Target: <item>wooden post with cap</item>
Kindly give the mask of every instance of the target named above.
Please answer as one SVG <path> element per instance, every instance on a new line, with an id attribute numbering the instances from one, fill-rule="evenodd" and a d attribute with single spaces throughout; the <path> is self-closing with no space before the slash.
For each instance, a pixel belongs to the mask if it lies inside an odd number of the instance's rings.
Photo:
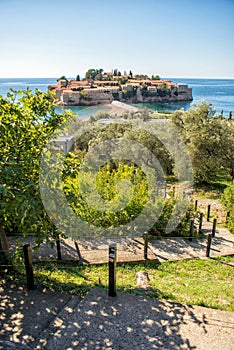
<path id="1" fill-rule="evenodd" d="M 144 243 L 144 259 L 147 260 L 148 258 L 148 235 L 147 230 L 146 233 L 145 231 L 143 235 Z"/>
<path id="2" fill-rule="evenodd" d="M 207 208 L 207 220 L 209 223 L 210 219 L 210 215 L 211 205 L 209 204 Z"/>
<path id="3" fill-rule="evenodd" d="M 32 257 L 30 244 L 26 244 L 23 246 L 24 258 L 26 272 L 27 284 L 28 289 L 34 289 L 34 277 L 33 272 Z"/>
<path id="4" fill-rule="evenodd" d="M 202 227 L 203 217 L 203 213 L 200 213 L 199 224 L 199 228 L 198 231 L 200 235 L 202 232 Z"/>
<path id="5" fill-rule="evenodd" d="M 116 295 L 116 245 L 115 243 L 111 243 L 109 246 L 109 284 L 108 295 L 111 297 L 115 297 Z"/>
<path id="6" fill-rule="evenodd" d="M 194 219 L 191 219 L 190 222 L 190 226 L 189 237 L 189 241 L 193 241 L 192 240 L 194 229 Z"/>

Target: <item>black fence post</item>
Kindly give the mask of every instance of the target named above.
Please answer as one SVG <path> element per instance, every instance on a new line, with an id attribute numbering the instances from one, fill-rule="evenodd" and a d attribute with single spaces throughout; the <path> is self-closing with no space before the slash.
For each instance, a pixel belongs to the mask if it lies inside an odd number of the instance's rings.
<path id="1" fill-rule="evenodd" d="M 146 231 L 143 236 L 144 242 L 144 259 L 148 260 L 146 259 L 148 259 L 148 234 Z"/>
<path id="2" fill-rule="evenodd" d="M 175 195 L 175 186 L 173 186 L 172 191 L 172 196 L 174 199 Z"/>
<path id="3" fill-rule="evenodd" d="M 207 220 L 209 223 L 210 219 L 210 212 L 211 206 L 209 203 L 207 210 Z"/>
<path id="4" fill-rule="evenodd" d="M 203 213 L 200 213 L 199 224 L 199 230 L 198 231 L 200 235 L 202 232 L 202 227 L 203 217 Z"/>
<path id="5" fill-rule="evenodd" d="M 57 259 L 59 260 L 62 260 L 61 250 L 60 239 L 58 239 L 60 238 L 56 239 L 57 255 Z"/>
<path id="6" fill-rule="evenodd" d="M 207 239 L 207 244 L 206 253 L 206 257 L 210 257 L 210 253 L 212 238 L 212 234 L 208 234 Z"/>
<path id="7" fill-rule="evenodd" d="M 109 286 L 108 295 L 111 297 L 115 297 L 116 295 L 116 244 L 113 243 L 109 245 Z"/>
<path id="8" fill-rule="evenodd" d="M 31 251 L 30 244 L 26 244 L 23 246 L 24 258 L 26 272 L 27 284 L 28 289 L 34 289 L 34 277 L 33 273 L 32 256 Z"/>
<path id="9" fill-rule="evenodd" d="M 197 211 L 198 204 L 198 200 L 195 200 L 195 206 L 194 210 Z"/>
<path id="10" fill-rule="evenodd" d="M 217 220 L 215 217 L 213 221 L 212 233 L 212 237 L 215 237 L 216 229 Z"/>
<path id="11" fill-rule="evenodd" d="M 134 230 L 135 232 L 134 223 L 134 215 L 131 215 L 131 233 L 133 238 L 134 236 Z"/>
<path id="12" fill-rule="evenodd" d="M 189 241 L 192 241 L 193 234 L 194 228 L 194 219 L 191 219 L 190 222 L 190 226 L 189 237 Z"/>

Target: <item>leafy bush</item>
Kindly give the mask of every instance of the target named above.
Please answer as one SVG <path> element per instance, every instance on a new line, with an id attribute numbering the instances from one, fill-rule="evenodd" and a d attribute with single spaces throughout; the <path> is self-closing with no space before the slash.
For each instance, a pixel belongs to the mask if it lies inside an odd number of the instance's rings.
<path id="1" fill-rule="evenodd" d="M 70 154 L 67 159 L 64 174 L 64 191 L 67 197 L 69 204 L 75 213 L 84 221 L 97 227 L 114 227 L 124 225 L 130 223 L 133 215 L 136 219 L 140 215 L 146 204 L 149 195 L 149 191 L 145 175 L 142 170 L 135 165 L 122 162 L 113 162 L 106 164 L 100 168 L 95 178 L 91 171 L 81 172 L 80 167 L 82 163 L 81 154 L 76 154 Z M 156 236 L 166 236 L 166 227 L 169 219 L 175 207 L 176 199 L 164 199 L 160 196 L 150 200 L 150 207 L 148 211 L 148 217 L 144 219 L 142 223 L 138 223 L 135 228 L 137 232 L 144 232 L 146 221 L 151 220 L 155 218 L 155 225 L 151 228 L 150 233 Z M 183 216 L 181 221 L 173 235 L 188 235 L 188 224 L 190 216 L 190 209 Z M 180 212 L 180 207 L 174 215 L 174 220 L 176 220 Z M 162 213 L 157 220 L 157 215 L 158 210 Z M 125 186 L 123 182 L 128 182 L 131 186 Z M 102 210 L 103 202 L 105 210 Z"/>
<path id="2" fill-rule="evenodd" d="M 1 135 L 0 144 L 1 151 L 0 164 L 0 222 L 7 232 L 20 232 L 26 235 L 30 233 L 35 233 L 39 243 L 53 231 L 53 226 L 44 209 L 40 195 L 39 184 L 39 176 L 40 158 L 45 145 L 50 139 L 57 128 L 69 118 L 70 113 L 60 114 L 56 114 L 53 102 L 53 95 L 44 93 L 37 90 L 34 95 L 28 88 L 27 92 L 11 90 L 6 99 L 0 96 L 0 131 Z"/>
<path id="3" fill-rule="evenodd" d="M 223 204 L 226 210 L 226 211 L 230 213 L 230 215 L 227 222 L 228 230 L 229 228 L 230 232 L 234 233 L 234 182 L 232 185 L 227 187 L 224 191 L 224 193 L 221 198 Z"/>

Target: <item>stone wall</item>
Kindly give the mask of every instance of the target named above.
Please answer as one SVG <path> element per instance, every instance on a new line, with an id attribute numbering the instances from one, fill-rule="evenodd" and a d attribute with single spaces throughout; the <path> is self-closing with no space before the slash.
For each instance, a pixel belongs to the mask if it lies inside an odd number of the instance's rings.
<path id="1" fill-rule="evenodd" d="M 60 100 L 63 103 L 69 105 L 88 105 L 86 106 L 101 104 L 106 104 L 111 103 L 114 99 L 112 94 L 118 92 L 120 101 L 130 103 L 137 103 L 144 102 L 148 103 L 163 102 L 192 101 L 192 89 L 185 85 L 172 85 L 170 89 L 169 93 L 164 96 L 157 96 L 157 89 L 155 86 L 155 91 L 149 92 L 149 96 L 143 96 L 141 87 L 138 87 L 137 91 L 135 96 L 127 99 L 122 99 L 122 94 L 118 87 L 114 87 L 110 88 L 109 87 L 98 89 L 86 89 L 81 91 L 61 90 L 56 90 L 56 98 Z"/>

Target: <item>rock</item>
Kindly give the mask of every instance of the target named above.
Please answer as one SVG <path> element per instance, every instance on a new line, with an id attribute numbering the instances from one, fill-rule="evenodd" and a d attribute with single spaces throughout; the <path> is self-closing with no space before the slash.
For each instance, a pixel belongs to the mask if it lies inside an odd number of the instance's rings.
<path id="1" fill-rule="evenodd" d="M 140 288 L 146 288 L 144 289 L 151 288 L 150 284 L 149 283 L 149 279 L 148 272 L 144 271 L 140 271 L 136 273 L 136 286 Z"/>

